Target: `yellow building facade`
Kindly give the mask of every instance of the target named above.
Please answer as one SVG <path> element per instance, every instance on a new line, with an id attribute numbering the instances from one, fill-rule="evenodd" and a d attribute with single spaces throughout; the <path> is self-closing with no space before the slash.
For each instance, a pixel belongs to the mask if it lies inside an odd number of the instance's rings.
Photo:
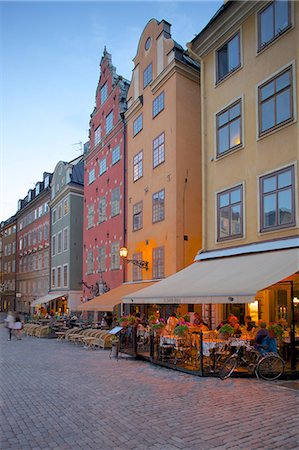
<path id="1" fill-rule="evenodd" d="M 188 44 L 189 54 L 200 62 L 201 72 L 202 186 L 203 200 L 203 252 L 215 256 L 230 256 L 271 251 L 274 259 L 280 255 L 275 250 L 298 247 L 299 216 L 298 173 L 299 145 L 298 108 L 299 2 L 273 2 L 227 1 L 205 28 Z M 284 318 L 291 321 L 291 297 L 299 298 L 298 271 L 282 283 L 256 293 L 259 301 L 248 305 L 242 313 L 251 313 L 255 319 L 261 318 L 269 322 Z M 226 305 L 215 312 L 215 322 L 230 311 Z"/>
<path id="2" fill-rule="evenodd" d="M 136 55 L 133 60 L 134 66 L 131 83 L 127 98 L 128 109 L 125 115 L 127 126 L 127 225 L 126 245 L 128 249 L 128 258 L 147 261 L 149 266 L 147 271 L 133 264 L 126 264 L 126 281 L 134 281 L 156 279 L 167 277 L 190 264 L 201 245 L 201 179 L 199 67 L 171 37 L 169 22 L 152 19 L 146 26 L 140 38 Z"/>

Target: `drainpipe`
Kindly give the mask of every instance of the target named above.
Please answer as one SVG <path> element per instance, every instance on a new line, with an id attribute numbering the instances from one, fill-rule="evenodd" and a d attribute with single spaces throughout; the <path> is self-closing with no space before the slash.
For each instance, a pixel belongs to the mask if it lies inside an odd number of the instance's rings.
<path id="1" fill-rule="evenodd" d="M 126 227 L 127 221 L 126 222 L 127 205 L 127 200 L 126 202 L 127 194 L 127 185 L 126 187 L 127 179 L 127 170 L 126 166 L 127 162 L 127 130 L 125 118 L 125 114 L 123 111 L 120 115 L 122 120 L 123 126 L 123 134 L 124 138 L 123 149 L 123 162 L 124 166 L 123 173 L 124 174 L 123 181 L 123 231 L 124 235 L 123 240 L 124 245 L 126 248 L 127 235 L 127 231 Z M 123 283 L 127 282 L 126 281 L 126 264 L 124 260 L 123 261 Z M 123 315 L 124 311 L 124 307 L 122 302 L 120 307 L 121 309 L 121 315 Z"/>

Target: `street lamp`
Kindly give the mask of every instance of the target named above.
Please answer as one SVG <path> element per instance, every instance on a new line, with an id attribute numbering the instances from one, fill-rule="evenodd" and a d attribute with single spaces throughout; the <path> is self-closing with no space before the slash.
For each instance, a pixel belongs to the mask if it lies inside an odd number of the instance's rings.
<path id="1" fill-rule="evenodd" d="M 120 257 L 128 263 L 131 263 L 137 266 L 142 269 L 148 270 L 148 261 L 143 260 L 131 259 L 127 259 L 128 251 L 126 247 L 121 247 L 119 253 L 120 253 Z"/>

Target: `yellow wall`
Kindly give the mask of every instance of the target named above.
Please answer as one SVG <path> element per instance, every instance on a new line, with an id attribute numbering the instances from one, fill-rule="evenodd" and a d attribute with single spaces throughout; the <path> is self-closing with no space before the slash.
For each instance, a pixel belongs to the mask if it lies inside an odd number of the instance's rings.
<path id="1" fill-rule="evenodd" d="M 235 26 L 228 34 L 220 36 L 213 50 L 203 57 L 203 63 L 204 121 L 205 139 L 204 146 L 205 176 L 204 199 L 205 216 L 204 233 L 204 246 L 206 250 L 239 245 L 285 237 L 298 234 L 298 212 L 299 208 L 298 199 L 298 178 L 299 134 L 297 120 L 261 139 L 257 139 L 257 99 L 256 86 L 284 66 L 295 60 L 297 92 L 295 88 L 296 106 L 298 112 L 299 34 L 299 3 L 294 1 L 295 19 L 295 27 L 287 32 L 257 55 L 256 14 L 252 14 L 239 26 Z M 297 177 L 296 200 L 297 225 L 283 230 L 259 233 L 259 206 L 258 177 L 264 174 L 294 163 Z M 216 192 L 244 182 L 245 223 L 244 238 L 231 240 L 220 243 L 216 243 Z M 216 160 L 215 139 L 215 113 L 220 111 L 228 104 L 241 95 L 243 99 L 244 115 L 244 148 Z M 241 28 L 241 45 L 243 57 L 243 67 L 230 76 L 216 87 L 214 85 L 215 57 L 214 50 L 237 30 Z"/>

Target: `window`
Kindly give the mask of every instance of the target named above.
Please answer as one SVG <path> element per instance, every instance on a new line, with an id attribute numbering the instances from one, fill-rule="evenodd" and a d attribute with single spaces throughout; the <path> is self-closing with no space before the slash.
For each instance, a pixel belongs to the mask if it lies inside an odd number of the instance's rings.
<path id="1" fill-rule="evenodd" d="M 93 204 L 88 206 L 88 229 L 94 226 L 94 206 Z"/>
<path id="2" fill-rule="evenodd" d="M 270 43 L 287 30 L 291 25 L 290 1 L 274 1 L 262 10 L 258 15 L 258 30 L 259 34 L 258 39 L 258 49 L 260 50 Z"/>
<path id="3" fill-rule="evenodd" d="M 19 241 L 19 250 L 21 251 L 23 247 L 23 241 L 22 237 Z M 5 256 L 7 256 L 6 254 Z"/>
<path id="4" fill-rule="evenodd" d="M 228 239 L 231 239 L 243 236 L 243 189 L 241 185 L 217 194 L 217 219 L 218 223 L 217 230 L 217 240 L 220 241 Z"/>
<path id="5" fill-rule="evenodd" d="M 133 137 L 139 133 L 142 130 L 143 126 L 143 117 L 142 113 L 134 120 L 133 125 Z"/>
<path id="6" fill-rule="evenodd" d="M 104 272 L 106 269 L 106 247 L 104 246 L 98 248 L 98 272 Z"/>
<path id="7" fill-rule="evenodd" d="M 153 101 L 152 108 L 152 112 L 153 118 L 159 114 L 163 109 L 164 111 L 164 91 L 156 97 Z"/>
<path id="8" fill-rule="evenodd" d="M 93 254 L 93 250 L 91 249 L 92 250 L 88 250 L 87 257 L 87 274 L 91 274 L 93 273 L 94 263 Z"/>
<path id="9" fill-rule="evenodd" d="M 68 209 L 69 211 L 68 204 L 68 199 L 65 199 L 63 202 L 63 214 L 64 216 L 68 214 Z"/>
<path id="10" fill-rule="evenodd" d="M 60 266 L 58 267 L 57 268 L 57 287 L 61 287 L 61 266 Z"/>
<path id="11" fill-rule="evenodd" d="M 49 228 L 48 224 L 44 224 L 44 240 L 47 241 L 49 236 Z"/>
<path id="12" fill-rule="evenodd" d="M 38 242 L 40 243 L 42 240 L 43 233 L 43 229 L 42 226 L 38 228 Z"/>
<path id="13" fill-rule="evenodd" d="M 136 231 L 142 228 L 143 224 L 143 203 L 142 201 L 138 203 L 133 205 L 133 231 Z"/>
<path id="14" fill-rule="evenodd" d="M 55 256 L 56 254 L 56 235 L 53 235 L 52 238 L 52 256 Z"/>
<path id="15" fill-rule="evenodd" d="M 141 281 L 142 279 L 142 268 L 134 264 L 133 267 L 133 281 Z M 133 254 L 133 260 L 141 261 L 142 259 L 142 252 L 137 253 Z"/>
<path id="16" fill-rule="evenodd" d="M 295 225 L 295 192 L 294 167 L 292 166 L 267 175 L 260 178 L 261 213 L 261 231 L 265 231 Z"/>
<path id="17" fill-rule="evenodd" d="M 152 216 L 152 220 L 154 224 L 155 223 L 164 220 L 165 216 L 165 193 L 164 189 L 160 191 L 153 194 Z"/>
<path id="18" fill-rule="evenodd" d="M 63 287 L 68 287 L 68 265 L 66 264 L 64 265 L 63 266 Z"/>
<path id="19" fill-rule="evenodd" d="M 133 179 L 134 183 L 136 181 L 143 176 L 143 152 L 141 151 L 133 157 Z"/>
<path id="20" fill-rule="evenodd" d="M 101 139 L 101 126 L 99 126 L 95 129 L 94 136 L 94 145 L 95 147 L 100 143 Z"/>
<path id="21" fill-rule="evenodd" d="M 59 232 L 57 235 L 57 252 L 58 254 L 62 252 L 62 232 Z"/>
<path id="22" fill-rule="evenodd" d="M 62 205 L 61 203 L 58 207 L 58 219 L 59 221 L 62 217 Z"/>
<path id="23" fill-rule="evenodd" d="M 112 150 L 112 165 L 116 164 L 120 159 L 120 145 L 118 145 L 113 149 Z"/>
<path id="24" fill-rule="evenodd" d="M 145 88 L 152 80 L 152 63 L 150 63 L 146 68 L 143 73 L 143 87 Z"/>
<path id="25" fill-rule="evenodd" d="M 106 221 L 106 199 L 105 197 L 101 197 L 99 200 L 98 220 L 99 223 Z"/>
<path id="26" fill-rule="evenodd" d="M 55 268 L 52 268 L 52 269 L 51 284 L 54 289 L 55 286 Z"/>
<path id="27" fill-rule="evenodd" d="M 99 174 L 100 176 L 105 173 L 107 169 L 106 158 L 105 156 L 101 161 L 100 159 L 99 168 Z"/>
<path id="28" fill-rule="evenodd" d="M 118 188 L 113 189 L 111 193 L 111 217 L 118 215 L 120 212 L 120 187 L 116 187 Z"/>
<path id="29" fill-rule="evenodd" d="M 56 221 L 57 220 L 56 215 L 56 209 L 53 209 L 52 214 L 52 223 L 54 224 Z"/>
<path id="30" fill-rule="evenodd" d="M 224 154 L 241 146 L 242 145 L 241 114 L 241 100 L 238 101 L 224 110 L 217 114 L 216 119 L 217 141 L 217 156 L 220 156 Z"/>
<path id="31" fill-rule="evenodd" d="M 240 36 L 239 31 L 226 43 L 219 49 L 217 50 L 216 54 L 217 74 L 216 78 L 218 82 L 226 77 L 235 70 L 240 67 L 241 63 L 240 58 Z"/>
<path id="32" fill-rule="evenodd" d="M 94 168 L 90 170 L 88 174 L 88 183 L 90 184 L 94 182 L 95 178 L 95 170 Z"/>
<path id="33" fill-rule="evenodd" d="M 292 80 L 292 71 L 290 67 L 274 77 L 269 81 L 259 86 L 258 91 L 259 113 L 259 134 L 260 136 L 292 120 L 293 116 Z"/>
<path id="34" fill-rule="evenodd" d="M 67 251 L 68 249 L 68 228 L 65 228 L 63 231 L 63 251 Z"/>
<path id="35" fill-rule="evenodd" d="M 113 111 L 111 111 L 106 117 L 106 134 L 107 134 L 112 130 L 113 126 Z"/>
<path id="36" fill-rule="evenodd" d="M 120 246 L 119 242 L 113 242 L 111 245 L 111 268 L 112 270 L 119 269 L 120 267 L 120 256 L 119 254 Z"/>
<path id="37" fill-rule="evenodd" d="M 153 166 L 154 168 L 165 161 L 165 138 L 164 131 L 163 133 L 159 135 L 156 139 L 153 140 Z"/>
<path id="38" fill-rule="evenodd" d="M 38 217 L 42 217 L 43 213 L 43 206 L 41 205 L 38 210 Z"/>
<path id="39" fill-rule="evenodd" d="M 152 278 L 155 279 L 163 278 L 165 276 L 164 274 L 165 270 L 164 265 L 164 247 L 157 247 L 152 250 L 152 263 L 153 265 Z"/>
<path id="40" fill-rule="evenodd" d="M 101 105 L 103 105 L 103 104 L 106 100 L 108 96 L 108 86 L 107 82 L 102 86 L 101 91 Z"/>

